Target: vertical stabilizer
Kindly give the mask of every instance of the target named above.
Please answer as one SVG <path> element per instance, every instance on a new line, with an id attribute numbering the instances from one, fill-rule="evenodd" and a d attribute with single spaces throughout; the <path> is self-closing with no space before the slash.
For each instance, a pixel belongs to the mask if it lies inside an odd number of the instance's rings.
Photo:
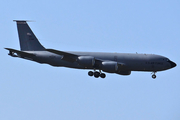
<path id="1" fill-rule="evenodd" d="M 26 21 L 20 21 L 14 20 L 17 24 L 17 26 L 19 38 L 20 45 L 21 51 L 44 51 L 45 49 L 40 43 L 32 31 L 28 25 Z"/>

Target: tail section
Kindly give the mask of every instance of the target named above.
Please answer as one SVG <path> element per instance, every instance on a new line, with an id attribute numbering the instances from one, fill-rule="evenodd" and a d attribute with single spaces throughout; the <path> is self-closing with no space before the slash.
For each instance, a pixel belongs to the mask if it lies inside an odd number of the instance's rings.
<path id="1" fill-rule="evenodd" d="M 19 21 L 13 20 L 16 21 L 17 25 L 18 32 L 20 45 L 21 51 L 45 51 L 45 49 L 38 40 L 28 25 L 26 21 Z"/>

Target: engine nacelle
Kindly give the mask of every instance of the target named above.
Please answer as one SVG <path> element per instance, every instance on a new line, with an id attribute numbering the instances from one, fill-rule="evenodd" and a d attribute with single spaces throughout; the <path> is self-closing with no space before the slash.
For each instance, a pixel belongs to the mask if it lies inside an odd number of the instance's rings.
<path id="1" fill-rule="evenodd" d="M 79 56 L 77 60 L 78 64 L 85 67 L 90 67 L 94 66 L 95 62 L 95 58 L 91 56 Z"/>
<path id="2" fill-rule="evenodd" d="M 125 75 L 130 75 L 131 73 L 131 71 L 120 71 L 116 74 Z"/>
<path id="3" fill-rule="evenodd" d="M 116 73 L 118 70 L 118 63 L 113 61 L 105 61 L 107 62 L 102 62 L 101 67 L 100 66 L 101 70 L 102 70 L 106 72 L 112 73 Z"/>

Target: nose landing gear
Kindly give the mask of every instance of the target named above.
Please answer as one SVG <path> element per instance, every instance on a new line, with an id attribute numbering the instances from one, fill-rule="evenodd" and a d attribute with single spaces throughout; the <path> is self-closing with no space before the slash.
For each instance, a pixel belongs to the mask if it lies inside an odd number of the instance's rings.
<path id="1" fill-rule="evenodd" d="M 153 72 L 152 78 L 155 79 L 156 77 L 155 73 L 157 72 Z"/>
<path id="2" fill-rule="evenodd" d="M 155 79 L 156 77 L 155 73 L 154 75 L 153 73 L 152 78 Z"/>
<path id="3" fill-rule="evenodd" d="M 105 78 L 106 76 L 107 75 L 103 73 L 102 74 L 100 70 L 100 72 L 96 71 L 95 72 L 91 71 L 89 71 L 88 74 L 90 76 L 94 76 L 96 78 L 100 78 L 98 77 Z"/>

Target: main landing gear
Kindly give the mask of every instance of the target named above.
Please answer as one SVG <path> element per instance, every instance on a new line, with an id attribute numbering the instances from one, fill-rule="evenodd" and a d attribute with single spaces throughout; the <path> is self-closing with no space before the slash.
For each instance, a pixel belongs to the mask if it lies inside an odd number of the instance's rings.
<path id="1" fill-rule="evenodd" d="M 152 78 L 155 79 L 156 77 L 155 73 L 157 72 L 153 72 Z"/>
<path id="2" fill-rule="evenodd" d="M 100 78 L 105 78 L 106 76 L 106 74 L 102 73 L 100 72 L 102 71 L 98 72 L 96 71 L 92 72 L 94 71 L 89 71 L 88 74 L 90 76 L 94 76 L 95 78 L 102 77 Z"/>

